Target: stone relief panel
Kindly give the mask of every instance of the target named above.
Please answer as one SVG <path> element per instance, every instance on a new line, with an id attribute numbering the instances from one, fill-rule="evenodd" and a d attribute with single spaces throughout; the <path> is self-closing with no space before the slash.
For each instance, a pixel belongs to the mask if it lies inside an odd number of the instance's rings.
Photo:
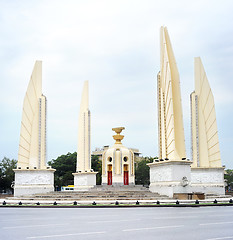
<path id="1" fill-rule="evenodd" d="M 218 183 L 223 181 L 223 171 L 210 171 L 206 170 L 198 171 L 193 171 L 192 169 L 191 176 L 191 181 L 195 183 Z"/>
<path id="2" fill-rule="evenodd" d="M 79 186 L 83 186 L 87 185 L 87 177 L 83 175 L 78 175 L 74 177 L 74 185 L 78 186 L 81 185 Z"/>
<path id="3" fill-rule="evenodd" d="M 53 184 L 53 173 L 47 172 L 17 172 L 15 175 L 15 181 L 17 185 L 21 185 L 26 184 L 30 185 L 35 184 Z"/>
<path id="4" fill-rule="evenodd" d="M 154 167 L 151 167 L 150 172 L 150 181 L 152 182 L 171 181 L 171 177 L 172 171 L 170 166 L 158 166 Z"/>

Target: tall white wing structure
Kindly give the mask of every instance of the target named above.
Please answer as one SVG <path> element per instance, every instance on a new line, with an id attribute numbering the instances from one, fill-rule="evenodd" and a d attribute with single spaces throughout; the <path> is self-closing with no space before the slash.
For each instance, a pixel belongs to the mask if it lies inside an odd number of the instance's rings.
<path id="1" fill-rule="evenodd" d="M 158 102 L 158 113 L 159 143 L 159 156 L 162 160 L 166 158 L 170 160 L 180 160 L 186 158 L 185 141 L 184 134 L 183 121 L 181 100 L 180 85 L 179 75 L 168 32 L 166 27 L 161 27 L 160 34 L 160 48 L 161 52 L 160 67 L 160 71 L 157 78 Z"/>
<path id="2" fill-rule="evenodd" d="M 78 143 L 77 160 L 77 164 L 76 171 L 79 172 L 90 172 L 91 168 L 91 160 L 90 139 L 90 119 L 89 100 L 88 81 L 86 81 L 85 80 L 83 89 L 81 102 L 79 115 L 78 132 Z"/>
<path id="3" fill-rule="evenodd" d="M 36 61 L 26 93 L 24 98 L 23 107 L 22 119 L 21 124 L 20 139 L 18 157 L 17 167 L 24 169 L 28 167 L 30 168 L 45 169 L 46 167 L 46 101 L 47 103 L 46 97 L 42 95 L 42 61 Z"/>
<path id="4" fill-rule="evenodd" d="M 46 97 L 42 93 L 42 61 L 36 61 L 26 93 L 24 98 L 21 125 L 19 148 L 17 165 L 17 169 L 14 169 L 15 175 L 14 196 L 19 196 L 30 195 L 39 193 L 46 193 L 54 191 L 54 175 L 55 169 L 53 169 L 46 164 L 46 122 L 47 108 L 46 110 L 47 102 Z"/>
<path id="5" fill-rule="evenodd" d="M 192 167 L 222 167 L 219 145 L 218 132 L 217 127 L 215 107 L 213 94 L 210 87 L 203 65 L 199 56 L 194 60 L 195 70 L 195 91 L 190 95 L 191 101 L 191 111 L 192 133 L 192 152 L 193 162 Z"/>

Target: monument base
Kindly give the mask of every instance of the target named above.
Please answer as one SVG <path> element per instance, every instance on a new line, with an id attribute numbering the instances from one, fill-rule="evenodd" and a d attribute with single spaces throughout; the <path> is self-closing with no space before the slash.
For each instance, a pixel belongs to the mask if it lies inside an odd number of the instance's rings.
<path id="1" fill-rule="evenodd" d="M 195 192 L 201 192 L 205 194 L 221 195 L 225 195 L 224 173 L 224 169 L 223 167 L 217 168 L 209 168 L 200 167 L 196 168 L 191 168 L 191 181 L 192 191 Z"/>
<path id="2" fill-rule="evenodd" d="M 169 161 L 164 161 L 156 162 L 148 164 L 150 168 L 150 183 L 149 190 L 152 192 L 156 192 L 160 194 L 161 195 L 166 195 L 171 198 L 173 198 L 174 194 L 183 193 L 188 193 L 192 192 L 190 185 L 191 177 L 191 173 L 190 166 L 192 162 L 191 161 L 183 160 L 179 160 L 175 161 L 167 160 Z"/>
<path id="3" fill-rule="evenodd" d="M 93 188 L 96 184 L 96 176 L 97 172 L 80 172 L 82 173 L 76 172 L 78 173 L 73 173 L 74 179 L 74 191 L 87 191 L 91 188 Z"/>
<path id="4" fill-rule="evenodd" d="M 54 190 L 54 175 L 55 169 L 46 169 L 42 170 L 36 169 L 14 169 L 15 175 L 14 195 L 15 197 L 35 194 L 53 192 Z"/>

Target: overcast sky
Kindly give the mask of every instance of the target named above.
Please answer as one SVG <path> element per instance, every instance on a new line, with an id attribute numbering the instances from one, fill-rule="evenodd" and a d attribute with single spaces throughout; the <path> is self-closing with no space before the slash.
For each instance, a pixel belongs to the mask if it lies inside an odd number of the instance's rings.
<path id="1" fill-rule="evenodd" d="M 157 127 L 157 113 L 156 76 L 160 67 L 159 30 L 162 25 L 167 26 L 175 55 L 180 76 L 187 155 L 190 159 L 190 108 L 189 95 L 194 89 L 194 57 L 200 56 L 206 71 L 215 99 L 222 163 L 228 168 L 233 168 L 233 123 L 233 1 L 229 0 L 220 1 L 210 0 L 183 1 L 129 0 L 63 0 L 37 1 L 33 0 L 9 1 L 0 0 L 0 81 L 1 85 L 0 104 L 0 158 L 7 157 L 17 159 L 23 100 L 35 61 L 43 60 L 43 94 L 47 96 L 48 102 L 48 160 L 54 159 L 62 154 L 77 151 L 78 116 L 83 82 L 89 79 L 92 134 L 92 150 L 103 145 L 113 145 L 112 127 L 125 126 L 123 145 L 129 147 L 138 148 L 143 156 L 158 156 Z"/>

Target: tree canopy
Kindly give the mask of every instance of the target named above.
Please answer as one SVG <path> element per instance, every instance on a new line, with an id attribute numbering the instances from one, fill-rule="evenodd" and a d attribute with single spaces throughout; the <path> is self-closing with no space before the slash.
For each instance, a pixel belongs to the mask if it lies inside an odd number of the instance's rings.
<path id="1" fill-rule="evenodd" d="M 54 185 L 57 191 L 62 186 L 73 185 L 73 180 L 74 178 L 72 174 L 76 172 L 76 166 L 77 156 L 77 152 L 71 153 L 68 152 L 66 155 L 62 155 L 57 158 L 58 159 L 53 159 L 47 163 L 53 168 L 56 169 L 54 176 Z"/>
<path id="2" fill-rule="evenodd" d="M 229 191 L 233 191 L 233 170 L 231 169 L 227 169 L 226 171 L 225 169 L 224 179 L 226 180 L 227 186 L 227 190 Z"/>
<path id="3" fill-rule="evenodd" d="M 101 185 L 102 181 L 101 177 L 102 175 L 102 162 L 100 159 L 99 161 L 99 157 L 95 155 L 92 155 L 91 158 L 91 163 L 92 169 L 96 172 L 98 172 L 96 176 L 96 183 L 97 185 Z"/>
<path id="4" fill-rule="evenodd" d="M 71 174 L 76 172 L 77 152 L 73 152 L 75 153 L 67 153 L 66 155 L 62 155 L 58 157 L 58 158 L 48 162 L 48 163 L 52 168 L 56 169 L 54 176 L 54 181 L 55 181 L 54 185 L 57 191 L 58 190 L 59 190 L 61 186 L 73 185 L 74 178 L 75 177 Z M 92 165 L 92 169 L 97 172 L 97 176 L 96 183 L 97 185 L 101 184 L 101 180 L 102 164 L 98 157 L 93 155 L 94 156 L 91 156 Z"/>
<path id="5" fill-rule="evenodd" d="M 8 192 L 8 191 L 12 192 L 12 184 L 14 180 L 14 173 L 13 169 L 17 168 L 16 167 L 17 161 L 14 159 L 10 159 L 5 157 L 1 160 L 0 165 L 0 192 Z"/>
<path id="6" fill-rule="evenodd" d="M 149 166 L 147 166 L 148 163 L 152 163 L 154 159 L 155 158 L 149 157 L 142 157 L 140 161 L 136 164 L 135 169 L 135 184 L 138 185 L 149 185 L 150 181 L 149 176 Z"/>

